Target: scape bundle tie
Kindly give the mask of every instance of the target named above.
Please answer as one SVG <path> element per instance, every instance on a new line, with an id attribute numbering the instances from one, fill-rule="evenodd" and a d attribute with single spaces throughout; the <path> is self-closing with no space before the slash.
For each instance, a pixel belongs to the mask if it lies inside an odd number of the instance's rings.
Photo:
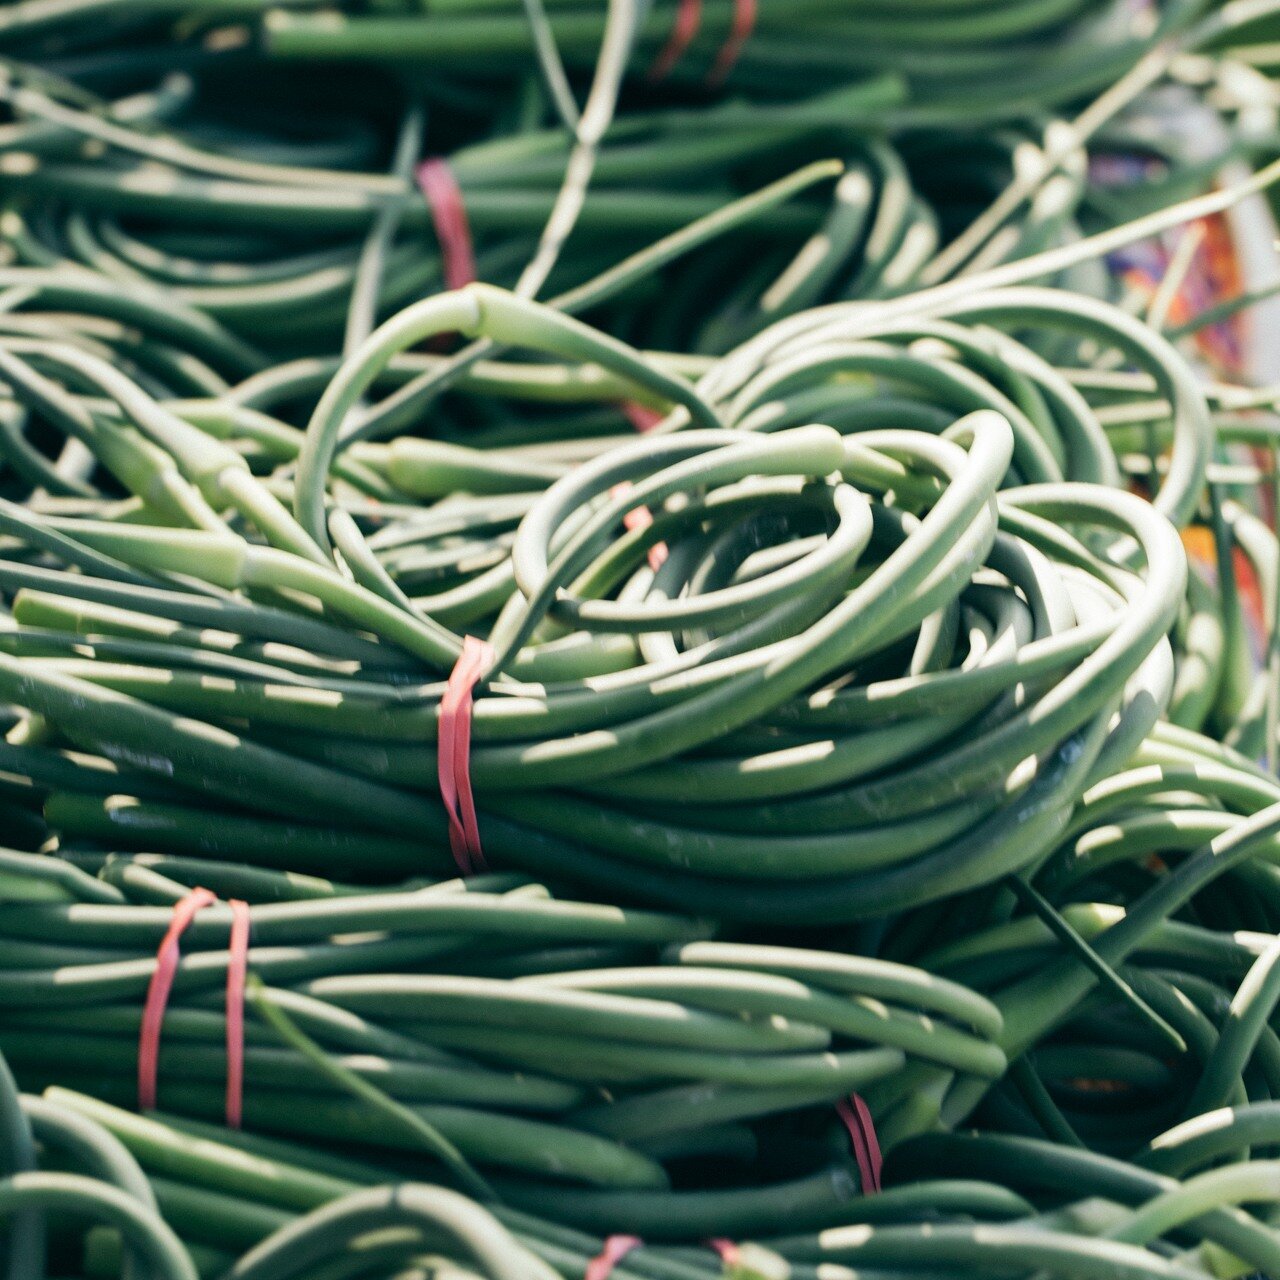
<path id="1" fill-rule="evenodd" d="M 697 37 L 702 21 L 702 0 L 678 0 L 676 15 L 667 41 L 649 69 L 648 78 L 652 83 L 667 79 Z M 735 0 L 731 27 L 706 78 L 709 87 L 720 87 L 728 77 L 754 29 L 757 17 L 757 0 Z"/>
<path id="2" fill-rule="evenodd" d="M 725 1238 L 712 1238 L 705 1241 L 706 1246 L 717 1254 L 725 1265 L 732 1267 L 738 1262 L 740 1255 L 739 1246 L 734 1242 Z"/>
<path id="3" fill-rule="evenodd" d="M 648 506 L 637 506 L 626 513 L 623 518 L 623 527 L 632 533 L 646 528 L 653 524 L 653 516 Z M 665 543 L 657 543 L 648 550 L 647 560 L 652 571 L 657 572 L 665 562 L 669 554 L 669 549 Z M 625 481 L 611 487 L 610 496 L 615 498 L 624 495 L 631 487 L 630 483 Z"/>
<path id="4" fill-rule="evenodd" d="M 228 904 L 232 913 L 225 1006 L 227 1066 L 225 1117 L 228 1128 L 241 1129 L 243 1113 L 244 1043 L 244 1003 L 250 933 L 250 916 L 248 903 L 232 898 Z"/>
<path id="5" fill-rule="evenodd" d="M 881 1189 L 881 1175 L 883 1160 L 872 1117 L 864 1100 L 858 1094 L 854 1093 L 836 1103 L 836 1111 L 848 1131 L 854 1155 L 860 1172 L 863 1194 L 878 1193 Z"/>
<path id="6" fill-rule="evenodd" d="M 757 0 L 735 0 L 733 21 L 729 34 L 720 49 L 712 69 L 707 78 L 707 83 L 716 88 L 725 82 L 740 56 L 754 29 L 757 16 Z"/>
<path id="7" fill-rule="evenodd" d="M 463 649 L 450 675 L 440 707 L 437 754 L 439 786 L 448 821 L 451 852 L 464 877 L 487 868 L 481 845 L 469 770 L 473 696 L 474 687 L 494 660 L 495 652 L 487 642 L 468 635 L 464 640 Z"/>
<path id="8" fill-rule="evenodd" d="M 627 401 L 622 403 L 622 410 L 637 433 L 644 434 L 653 429 L 663 418 L 663 414 L 658 411 L 634 401 Z"/>
<path id="9" fill-rule="evenodd" d="M 701 0 L 679 0 L 675 19 L 667 41 L 649 69 L 648 77 L 651 82 L 658 82 L 665 79 L 679 62 L 696 36 L 701 23 Z"/>
<path id="10" fill-rule="evenodd" d="M 643 1242 L 640 1237 L 631 1235 L 611 1235 L 605 1239 L 601 1252 L 590 1262 L 582 1280 L 609 1280 L 617 1264 L 634 1250 L 642 1246 Z"/>
<path id="11" fill-rule="evenodd" d="M 196 887 L 174 904 L 171 920 L 157 951 L 156 964 L 149 982 L 142 1014 L 138 1055 L 138 1106 L 142 1111 L 156 1108 L 160 1038 L 164 1018 L 180 958 L 180 939 L 199 912 L 219 900 L 210 890 Z M 249 910 L 246 902 L 232 899 L 228 904 L 232 913 L 225 1007 L 227 1072 L 225 1114 L 228 1127 L 239 1128 L 242 1122 L 244 1041 L 244 996 L 249 944 Z"/>
<path id="12" fill-rule="evenodd" d="M 473 244 L 465 203 L 454 173 L 445 158 L 433 157 L 421 162 L 416 171 L 417 183 L 428 205 L 441 253 L 445 286 L 451 290 L 460 289 L 476 280 Z"/>
<path id="13" fill-rule="evenodd" d="M 663 414 L 633 401 L 625 401 L 622 406 L 623 412 L 638 433 L 643 434 L 653 429 L 662 419 Z M 633 531 L 647 527 L 653 522 L 651 513 L 647 507 L 638 507 L 627 513 L 623 521 L 625 529 Z M 666 560 L 669 552 L 665 543 L 659 543 L 650 549 L 647 558 L 651 569 L 656 572 Z M 611 496 L 617 497 L 631 486 L 624 482 L 611 488 Z"/>
<path id="14" fill-rule="evenodd" d="M 618 1264 L 624 1260 L 632 1251 L 643 1246 L 643 1238 L 631 1235 L 619 1234 L 607 1237 L 600 1252 L 588 1265 L 582 1280 L 609 1280 Z M 729 1239 L 713 1238 L 703 1242 L 707 1248 L 713 1250 L 727 1267 L 732 1267 L 737 1263 L 740 1253 L 738 1245 Z"/>

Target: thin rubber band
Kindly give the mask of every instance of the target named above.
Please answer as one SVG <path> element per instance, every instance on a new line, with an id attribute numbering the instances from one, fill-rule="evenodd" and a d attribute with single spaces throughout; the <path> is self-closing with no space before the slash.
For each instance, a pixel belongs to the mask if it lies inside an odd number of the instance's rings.
<path id="1" fill-rule="evenodd" d="M 626 513 L 623 517 L 623 526 L 629 531 L 634 532 L 648 527 L 653 524 L 653 516 L 648 506 L 637 506 Z M 656 572 L 668 558 L 669 550 L 665 542 L 655 543 L 648 551 L 647 558 L 651 570 Z M 610 488 L 611 497 L 619 497 L 631 488 L 630 482 L 622 482 Z"/>
<path id="2" fill-rule="evenodd" d="M 712 1238 L 705 1241 L 707 1247 L 715 1252 L 726 1266 L 735 1266 L 739 1260 L 740 1249 L 737 1243 L 725 1238 Z"/>
<path id="3" fill-rule="evenodd" d="M 633 401 L 623 402 L 622 409 L 633 427 L 638 433 L 643 434 L 653 429 L 658 423 L 662 421 L 663 415 L 659 412 Z"/>
<path id="4" fill-rule="evenodd" d="M 439 157 L 432 157 L 421 163 L 416 172 L 418 186 L 427 202 L 441 252 L 444 280 L 448 290 L 460 289 L 476 280 L 473 244 L 465 203 L 455 176 L 447 161 Z"/>
<path id="5" fill-rule="evenodd" d="M 232 914 L 226 987 L 226 1002 L 225 1011 L 227 1070 L 225 1104 L 225 1116 L 228 1127 L 238 1129 L 242 1127 L 244 1058 L 244 1002 L 250 932 L 250 916 L 248 903 L 232 898 L 228 904 Z"/>
<path id="6" fill-rule="evenodd" d="M 142 1013 L 138 1053 L 138 1108 L 143 1111 L 155 1109 L 156 1104 L 159 1050 L 161 1028 L 180 957 L 180 938 L 198 912 L 216 902 L 216 896 L 204 888 L 195 888 L 174 904 L 172 918 L 157 951 L 155 968 L 149 982 Z"/>
<path id="7" fill-rule="evenodd" d="M 722 85 L 737 62 L 754 29 L 757 16 L 757 0 L 735 0 L 733 22 L 729 33 L 717 56 L 712 69 L 707 78 L 707 84 L 714 87 Z"/>
<path id="8" fill-rule="evenodd" d="M 486 642 L 467 635 L 461 653 L 451 673 L 441 702 L 437 753 L 439 785 L 449 824 L 450 847 L 460 871 L 465 877 L 488 868 L 482 850 L 469 771 L 473 689 L 495 657 L 494 649 Z"/>
<path id="9" fill-rule="evenodd" d="M 617 1264 L 635 1249 L 641 1247 L 643 1243 L 641 1237 L 629 1235 L 610 1235 L 605 1241 L 600 1253 L 589 1263 L 582 1280 L 609 1280 Z"/>
<path id="10" fill-rule="evenodd" d="M 662 419 L 663 414 L 633 401 L 623 402 L 622 408 L 635 430 L 642 434 L 652 430 Z M 652 515 L 647 507 L 639 507 L 627 513 L 623 521 L 624 527 L 631 531 L 647 527 L 652 523 Z M 668 558 L 669 550 L 665 543 L 657 543 L 649 550 L 647 558 L 651 569 L 656 572 Z M 625 483 L 614 487 L 611 493 L 616 496 L 630 487 Z"/>
<path id="11" fill-rule="evenodd" d="M 836 1110 L 849 1133 L 852 1148 L 859 1170 L 864 1194 L 878 1193 L 881 1189 L 881 1174 L 883 1159 L 870 1112 L 862 1098 L 854 1093 L 836 1103 Z"/>
<path id="12" fill-rule="evenodd" d="M 674 22 L 666 43 L 655 59 L 648 72 L 648 79 L 655 83 L 666 79 L 681 59 L 695 38 L 701 24 L 702 9 L 701 0 L 679 0 Z"/>
<path id="13" fill-rule="evenodd" d="M 637 531 L 653 525 L 653 515 L 647 506 L 641 506 L 633 509 L 626 514 L 623 519 L 624 527 L 630 531 Z"/>

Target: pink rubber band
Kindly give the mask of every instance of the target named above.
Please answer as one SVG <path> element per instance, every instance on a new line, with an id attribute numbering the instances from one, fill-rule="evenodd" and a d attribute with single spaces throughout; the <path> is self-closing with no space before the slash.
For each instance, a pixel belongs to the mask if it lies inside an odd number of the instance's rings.
<path id="1" fill-rule="evenodd" d="M 465 204 L 455 176 L 447 161 L 437 156 L 421 162 L 416 172 L 418 186 L 427 202 L 441 252 L 445 284 L 448 289 L 459 289 L 475 281 L 476 275 L 472 238 Z"/>
<path id="2" fill-rule="evenodd" d="M 878 1193 L 881 1189 L 881 1174 L 883 1159 L 870 1112 L 862 1098 L 854 1092 L 847 1099 L 842 1099 L 836 1103 L 836 1111 L 848 1130 L 854 1155 L 858 1165 L 864 1194 Z"/>
<path id="3" fill-rule="evenodd" d="M 142 1014 L 138 1054 L 138 1110 L 153 1110 L 156 1105 L 158 1066 L 161 1027 L 180 958 L 180 938 L 198 912 L 216 901 L 216 896 L 205 888 L 195 888 L 174 904 L 172 918 L 157 951 L 156 965 L 149 982 Z"/>
<path id="4" fill-rule="evenodd" d="M 722 85 L 734 67 L 754 29 L 757 17 L 757 0 L 735 0 L 733 22 L 729 33 L 717 56 L 715 63 L 707 78 L 708 86 Z"/>
<path id="5" fill-rule="evenodd" d="M 494 651 L 488 643 L 467 635 L 461 653 L 450 675 L 440 707 L 438 746 L 438 779 L 448 820 L 450 845 L 455 861 L 464 877 L 486 869 L 469 772 L 473 693 L 474 687 L 494 659 Z"/>
<path id="6" fill-rule="evenodd" d="M 727 1266 L 734 1266 L 739 1260 L 740 1250 L 738 1245 L 729 1239 L 721 1238 L 712 1238 L 705 1241 L 706 1246 L 714 1251 Z"/>
<path id="7" fill-rule="evenodd" d="M 589 1263 L 584 1276 L 584 1280 L 608 1280 L 618 1263 L 635 1249 L 642 1246 L 643 1242 L 640 1237 L 628 1235 L 613 1235 L 606 1238 L 600 1253 Z"/>
<path id="8" fill-rule="evenodd" d="M 696 36 L 700 26 L 702 13 L 701 0 L 679 0 L 676 16 L 666 44 L 655 59 L 648 73 L 648 79 L 652 82 L 659 82 L 669 75 L 681 59 Z"/>
<path id="9" fill-rule="evenodd" d="M 225 1004 L 227 1073 L 225 1100 L 225 1116 L 228 1127 L 238 1129 L 242 1127 L 244 1060 L 244 1001 L 250 932 L 250 916 L 248 903 L 232 898 L 228 904 L 232 913 Z"/>
<path id="10" fill-rule="evenodd" d="M 659 412 L 633 401 L 623 402 L 622 409 L 633 427 L 637 432 L 643 434 L 653 429 L 662 420 L 663 415 Z"/>
<path id="11" fill-rule="evenodd" d="M 624 527 L 630 531 L 637 531 L 653 525 L 653 515 L 647 506 L 640 506 L 629 511 L 623 518 Z"/>
<path id="12" fill-rule="evenodd" d="M 646 528 L 653 524 L 653 515 L 647 506 L 638 506 L 627 512 L 623 517 L 623 527 L 632 532 Z M 668 558 L 669 550 L 665 543 L 657 543 L 648 550 L 647 559 L 651 570 L 656 572 Z M 615 498 L 624 494 L 631 488 L 630 483 L 625 481 L 611 487 L 610 495 Z"/>

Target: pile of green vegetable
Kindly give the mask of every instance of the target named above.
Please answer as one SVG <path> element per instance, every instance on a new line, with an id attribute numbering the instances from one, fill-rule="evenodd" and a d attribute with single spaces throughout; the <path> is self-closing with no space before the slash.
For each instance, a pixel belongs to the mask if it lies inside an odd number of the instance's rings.
<path id="1" fill-rule="evenodd" d="M 1265 308 L 1280 285 L 1239 248 L 1276 177 L 1275 2 L 749 1 L 293 6 L 15 0 L 0 6 L 0 1227 L 6 1276 L 274 1280 L 956 1280 L 969 1276 L 1152 1280 L 1280 1276 L 1280 387 L 1265 384 Z"/>

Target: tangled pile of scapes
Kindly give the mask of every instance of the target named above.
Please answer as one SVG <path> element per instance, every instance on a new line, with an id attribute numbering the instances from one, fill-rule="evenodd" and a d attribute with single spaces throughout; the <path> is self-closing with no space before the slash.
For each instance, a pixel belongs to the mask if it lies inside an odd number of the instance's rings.
<path id="1" fill-rule="evenodd" d="M 1266 195 L 1280 171 L 1280 0 L 607 0 L 383 0 L 329 8 L 304 0 L 5 0 L 0 15 L 0 1264 L 8 1280 L 77 1276 L 139 1280 L 961 1280 L 965 1277 L 1160 1280 L 1280 1276 L 1280 405 L 1269 306 L 1280 280 Z"/>

